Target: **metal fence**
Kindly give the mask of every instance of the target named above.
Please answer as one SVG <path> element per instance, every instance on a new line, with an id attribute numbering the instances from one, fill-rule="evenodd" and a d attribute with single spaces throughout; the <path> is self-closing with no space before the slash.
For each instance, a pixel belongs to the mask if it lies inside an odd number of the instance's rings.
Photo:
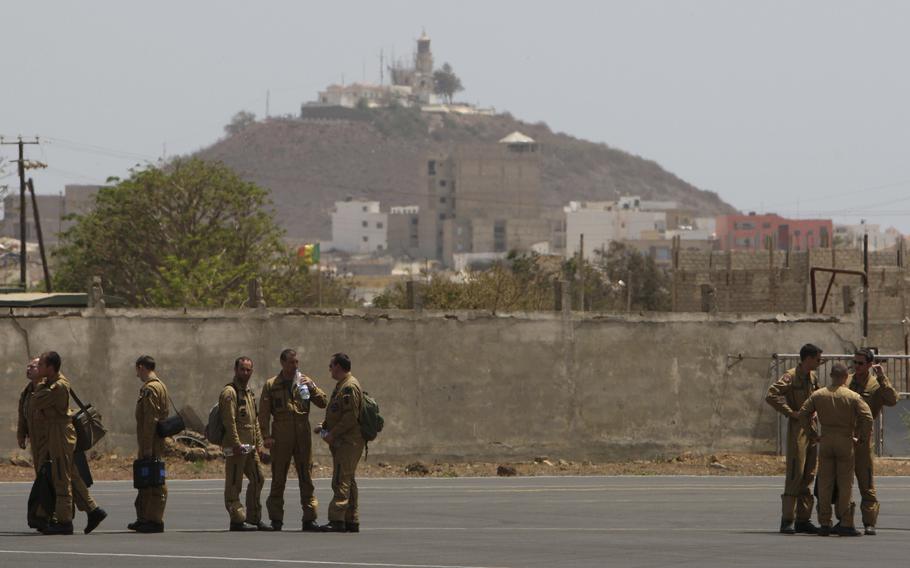
<path id="1" fill-rule="evenodd" d="M 876 363 L 881 364 L 886 374 L 902 398 L 897 407 L 883 409 L 881 416 L 875 421 L 873 434 L 876 454 L 882 456 L 887 454 L 905 456 L 910 455 L 910 440 L 907 436 L 908 427 L 903 424 L 902 416 L 910 407 L 910 355 L 877 354 Z M 831 364 L 842 363 L 848 367 L 852 366 L 853 354 L 831 354 L 823 353 L 822 362 L 816 372 L 820 388 L 828 385 Z M 776 381 L 785 371 L 796 367 L 800 360 L 799 354 L 773 354 L 770 370 L 772 381 Z M 785 452 L 785 446 L 787 422 L 783 416 L 778 414 L 777 449 L 779 456 Z M 891 443 L 887 446 L 890 451 L 886 453 L 886 435 Z"/>

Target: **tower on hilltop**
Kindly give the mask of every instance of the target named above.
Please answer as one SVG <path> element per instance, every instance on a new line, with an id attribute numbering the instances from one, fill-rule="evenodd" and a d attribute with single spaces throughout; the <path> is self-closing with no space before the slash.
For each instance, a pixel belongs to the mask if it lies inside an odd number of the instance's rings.
<path id="1" fill-rule="evenodd" d="M 417 52 L 415 56 L 415 66 L 414 73 L 412 77 L 412 91 L 421 103 L 430 103 L 434 92 L 433 73 L 433 58 L 430 46 L 431 39 L 424 30 L 417 42 Z"/>

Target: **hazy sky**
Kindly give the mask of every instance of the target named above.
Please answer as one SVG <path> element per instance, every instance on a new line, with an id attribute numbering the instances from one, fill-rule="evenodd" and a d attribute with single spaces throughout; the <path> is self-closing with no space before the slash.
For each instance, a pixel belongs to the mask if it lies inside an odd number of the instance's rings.
<path id="1" fill-rule="evenodd" d="M 0 135 L 43 136 L 45 145 L 27 147 L 27 157 L 48 162 L 48 170 L 31 172 L 40 192 L 59 192 L 65 183 L 98 183 L 110 175 L 123 175 L 132 164 L 205 147 L 223 135 L 222 126 L 241 108 L 263 115 L 269 90 L 271 114 L 293 114 L 329 82 L 379 80 L 379 52 L 409 57 L 423 28 L 431 37 L 436 64 L 451 63 L 467 88 L 460 98 L 511 113 L 517 117 L 646 157 L 700 188 L 711 189 L 738 208 L 804 217 L 825 216 L 839 221 L 881 223 L 910 233 L 910 78 L 908 71 L 910 2 L 844 1 L 499 1 L 230 2 L 226 1 L 76 2 L 5 2 L 2 15 L 3 58 L 0 97 Z M 3 146 L 0 155 L 13 159 L 14 147 Z"/>

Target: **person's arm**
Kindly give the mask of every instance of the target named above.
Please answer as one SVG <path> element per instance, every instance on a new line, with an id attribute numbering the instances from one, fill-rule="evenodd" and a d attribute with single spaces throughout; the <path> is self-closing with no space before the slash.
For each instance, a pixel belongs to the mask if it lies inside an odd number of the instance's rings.
<path id="1" fill-rule="evenodd" d="M 870 408 L 866 402 L 859 397 L 854 398 L 854 407 L 857 419 L 855 431 L 857 440 L 861 443 L 866 443 L 870 438 L 872 431 L 874 420 Z"/>
<path id="2" fill-rule="evenodd" d="M 796 418 L 797 412 L 789 406 L 786 399 L 786 395 L 790 392 L 792 384 L 792 377 L 785 373 L 783 376 L 770 386 L 765 401 L 781 414 L 789 418 Z"/>
<path id="3" fill-rule="evenodd" d="M 879 391 L 881 401 L 884 406 L 895 406 L 897 403 L 899 398 L 898 393 L 885 373 L 880 365 L 874 365 L 871 370 L 874 372 L 879 383 L 878 393 Z"/>
<path id="4" fill-rule="evenodd" d="M 26 387 L 20 395 L 18 406 L 17 437 L 17 441 L 20 448 L 23 449 L 26 447 L 26 441 L 29 436 L 27 418 L 25 414 L 25 405 L 28 398 L 30 396 L 29 387 Z"/>
<path id="5" fill-rule="evenodd" d="M 310 387 L 310 402 L 320 409 L 325 409 L 327 405 L 328 399 L 326 393 L 321 389 L 313 382 Z"/>
<path id="6" fill-rule="evenodd" d="M 339 420 L 333 427 L 327 436 L 326 441 L 330 443 L 352 430 L 359 427 L 359 419 L 360 407 L 362 403 L 360 391 L 352 386 L 347 386 L 340 392 L 338 401 L 340 416 Z"/>
<path id="7" fill-rule="evenodd" d="M 59 382 L 56 381 L 45 387 L 37 389 L 33 395 L 30 403 L 35 410 L 42 410 L 50 408 L 54 409 L 62 415 L 67 415 L 69 408 L 69 396 L 68 389 Z"/>
<path id="8" fill-rule="evenodd" d="M 272 406 L 268 380 L 263 387 L 260 399 L 258 419 L 260 431 L 260 435 L 263 440 L 263 445 L 267 448 L 271 448 L 272 444 L 272 440 L 270 427 Z"/>
<path id="9" fill-rule="evenodd" d="M 252 420 L 254 431 L 255 448 L 263 448 L 263 438 L 262 436 L 258 418 L 258 410 L 254 393 L 251 389 L 249 392 L 251 403 L 250 411 L 253 413 Z"/>
<path id="10" fill-rule="evenodd" d="M 140 392 L 140 399 L 139 403 L 140 409 L 139 417 L 137 421 L 137 438 L 139 457 L 144 458 L 152 457 L 155 440 L 157 435 L 156 428 L 158 412 L 162 405 L 161 394 L 155 389 L 149 386 L 144 386 Z"/>
<path id="11" fill-rule="evenodd" d="M 816 410 L 814 402 L 814 397 L 810 396 L 804 403 L 797 415 L 800 425 L 810 439 L 817 441 L 819 437 L 813 426 L 811 419 Z"/>
<path id="12" fill-rule="evenodd" d="M 237 399 L 239 395 L 233 387 L 227 386 L 222 390 L 219 399 L 220 414 L 225 434 L 221 445 L 226 448 L 236 448 L 240 446 L 241 442 L 236 422 L 237 416 Z"/>

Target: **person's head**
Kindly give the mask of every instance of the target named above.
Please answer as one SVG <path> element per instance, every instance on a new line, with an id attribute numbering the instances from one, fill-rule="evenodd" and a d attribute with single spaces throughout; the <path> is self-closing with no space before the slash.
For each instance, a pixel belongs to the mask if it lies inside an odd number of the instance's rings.
<path id="1" fill-rule="evenodd" d="M 800 350 L 800 355 L 801 365 L 807 370 L 811 371 L 817 369 L 821 362 L 822 349 L 812 344 L 805 344 Z"/>
<path id="2" fill-rule="evenodd" d="M 27 377 L 30 381 L 35 382 L 41 379 L 38 368 L 40 357 L 34 357 L 28 362 L 26 371 Z"/>
<path id="3" fill-rule="evenodd" d="M 62 363 L 61 355 L 54 351 L 48 351 L 43 353 L 39 356 L 38 369 L 39 376 L 43 378 L 50 378 L 54 377 L 59 373 Z"/>
<path id="4" fill-rule="evenodd" d="M 845 365 L 839 363 L 835 363 L 831 366 L 830 373 L 831 382 L 833 386 L 841 386 L 846 383 L 848 376 L 848 371 Z"/>
<path id="5" fill-rule="evenodd" d="M 137 377 L 144 381 L 148 379 L 150 375 L 154 372 L 156 365 L 154 358 L 148 355 L 143 355 L 137 359 L 135 364 Z"/>
<path id="6" fill-rule="evenodd" d="M 295 374 L 299 366 L 299 360 L 296 351 L 292 349 L 284 349 L 280 355 L 280 361 L 283 373 L 287 377 Z"/>
<path id="7" fill-rule="evenodd" d="M 863 348 L 855 351 L 852 360 L 852 366 L 856 374 L 864 375 L 868 372 L 875 359 L 875 354 L 871 349 Z"/>
<path id="8" fill-rule="evenodd" d="M 350 358 L 347 354 L 338 352 L 332 355 L 329 365 L 329 369 L 334 380 L 340 380 L 347 376 L 352 367 Z"/>
<path id="9" fill-rule="evenodd" d="M 249 380 L 253 372 L 253 362 L 249 357 L 241 356 L 236 359 L 234 364 L 235 376 L 241 383 L 246 384 Z"/>

